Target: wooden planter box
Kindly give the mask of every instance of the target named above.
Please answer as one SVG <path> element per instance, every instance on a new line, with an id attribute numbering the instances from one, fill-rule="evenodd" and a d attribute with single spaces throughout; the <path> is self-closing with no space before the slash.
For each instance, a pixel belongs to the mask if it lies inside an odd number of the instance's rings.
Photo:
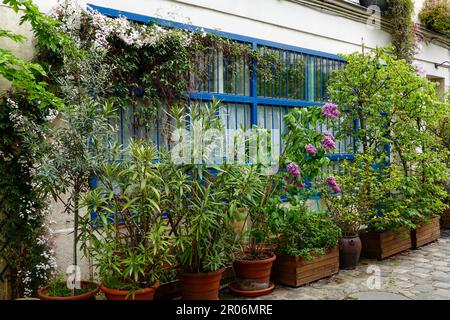
<path id="1" fill-rule="evenodd" d="M 158 289 L 156 290 L 154 300 L 169 300 L 181 297 L 181 289 L 180 282 L 177 278 L 176 280 L 166 283 L 162 283 Z M 221 285 L 226 285 L 234 280 L 235 276 L 231 266 L 227 267 L 223 274 L 222 273 Z"/>
<path id="2" fill-rule="evenodd" d="M 426 244 L 430 243 L 439 239 L 440 237 L 440 217 L 435 217 L 427 222 L 422 224 L 415 229 L 411 231 L 412 249 L 416 249 Z"/>
<path id="3" fill-rule="evenodd" d="M 445 229 L 450 229 L 450 208 L 448 209 L 446 209 L 442 217 L 442 227 Z"/>
<path id="4" fill-rule="evenodd" d="M 362 232 L 360 236 L 362 243 L 362 249 L 361 256 L 368 258 L 376 259 L 381 260 L 388 257 L 409 249 L 412 247 L 411 239 L 411 235 L 410 231 L 406 228 L 400 228 L 397 233 L 392 231 L 376 232 L 372 231 L 366 232 Z"/>
<path id="5" fill-rule="evenodd" d="M 337 246 L 333 249 L 328 251 L 325 255 L 317 257 L 309 261 L 302 258 L 283 255 L 277 255 L 277 258 L 274 262 L 272 269 L 271 277 L 274 282 L 287 286 L 298 287 L 309 283 L 332 275 L 338 273 L 339 269 L 339 250 Z"/>

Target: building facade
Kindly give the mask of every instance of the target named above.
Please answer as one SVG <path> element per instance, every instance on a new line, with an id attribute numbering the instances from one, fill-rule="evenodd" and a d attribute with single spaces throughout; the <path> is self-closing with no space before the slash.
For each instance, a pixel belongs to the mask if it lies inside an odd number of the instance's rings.
<path id="1" fill-rule="evenodd" d="M 360 6 L 358 0 L 148 0 L 91 0 L 82 2 L 103 13 L 114 17 L 123 15 L 130 19 L 142 22 L 152 21 L 170 27 L 196 30 L 203 29 L 247 44 L 257 50 L 268 50 L 281 56 L 286 62 L 286 68 L 302 63 L 303 79 L 279 79 L 269 85 L 251 73 L 249 66 L 251 62 L 246 60 L 226 62 L 219 52 L 209 55 L 203 63 L 209 65 L 208 80 L 189 94 L 191 99 L 199 101 L 211 101 L 214 97 L 222 100 L 221 115 L 226 128 L 250 127 L 254 125 L 270 129 L 283 129 L 283 117 L 291 108 L 323 104 L 327 99 L 326 84 L 332 71 L 344 67 L 345 61 L 337 54 L 347 54 L 362 50 L 362 44 L 367 50 L 388 45 L 391 41 L 389 22 L 375 12 Z M 439 91 L 442 95 L 450 86 L 450 69 L 439 64 L 450 60 L 450 40 L 419 27 L 419 43 L 414 62 L 430 80 L 437 82 Z M 54 207 L 55 233 L 59 268 L 63 273 L 71 259 L 71 217 L 60 214 L 61 210 L 56 203 Z M 0 15 L 8 19 L 1 19 L 0 27 L 26 33 L 25 29 L 15 30 L 17 21 L 8 7 L 0 6 Z M 353 147 L 352 141 L 340 141 L 337 146 L 336 159 L 352 157 Z M 121 115 L 123 122 L 119 139 L 125 145 L 129 137 L 135 135 L 127 125 L 127 112 Z M 56 0 L 35 0 L 42 11 L 47 12 L 56 4 Z M 31 57 L 32 45 L 30 40 L 24 47 L 13 49 L 18 52 L 25 52 L 24 57 Z M 229 62 L 240 71 L 231 75 L 227 71 Z M 424 1 L 415 0 L 416 17 Z M 89 262 L 83 260 L 83 274 L 87 276 Z M 155 127 L 154 141 L 159 142 L 160 134 Z M 8 46 L 7 42 L 0 45 Z"/>

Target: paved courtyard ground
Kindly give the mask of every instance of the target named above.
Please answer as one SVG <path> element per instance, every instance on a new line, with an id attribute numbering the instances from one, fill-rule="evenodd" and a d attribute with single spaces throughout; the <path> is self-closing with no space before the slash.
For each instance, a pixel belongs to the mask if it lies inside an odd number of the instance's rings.
<path id="1" fill-rule="evenodd" d="M 380 300 L 408 299 L 433 300 L 450 300 L 450 231 L 442 231 L 441 237 L 438 241 L 415 250 L 409 250 L 382 261 L 361 258 L 359 266 L 354 270 L 340 270 L 339 274 L 318 281 L 306 286 L 294 288 L 279 286 L 270 294 L 257 299 L 290 300 L 322 300 L 333 299 L 337 300 L 348 299 L 356 299 L 363 300 L 367 299 Z"/>

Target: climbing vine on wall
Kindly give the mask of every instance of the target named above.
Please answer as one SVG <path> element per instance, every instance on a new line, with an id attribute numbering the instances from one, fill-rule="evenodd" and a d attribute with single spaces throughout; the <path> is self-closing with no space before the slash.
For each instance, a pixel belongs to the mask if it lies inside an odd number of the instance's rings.
<path id="1" fill-rule="evenodd" d="M 42 191 L 42 183 L 37 172 L 40 165 L 39 160 L 46 149 L 45 133 L 46 123 L 55 117 L 57 110 L 64 107 L 62 100 L 52 93 L 45 82 L 40 80 L 47 75 L 41 65 L 22 60 L 6 49 L 0 47 L 0 75 L 10 81 L 11 86 L 6 95 L 0 97 L 0 270 L 0 280 L 6 280 L 9 285 L 5 297 L 14 298 L 32 295 L 36 289 L 45 284 L 56 267 L 47 218 L 48 212 L 48 203 L 47 194 Z M 56 22 L 40 13 L 31 1 L 4 0 L 3 3 L 10 6 L 17 13 L 20 9 L 22 14 L 21 23 L 28 22 L 32 25 L 35 36 L 42 45 L 52 49 L 64 44 L 67 39 L 55 29 Z M 5 37 L 17 43 L 23 41 L 24 37 L 7 30 L 0 30 L 0 37 Z"/>
<path id="2" fill-rule="evenodd" d="M 406 60 L 407 62 L 411 63 L 415 55 L 416 43 L 414 29 L 415 31 L 415 26 L 412 20 L 412 17 L 414 9 L 414 2 L 411 0 L 388 0 L 388 15 L 391 19 L 392 27 L 391 32 L 393 45 L 395 49 L 394 53 L 397 58 Z"/>
<path id="3" fill-rule="evenodd" d="M 92 72 L 100 73 L 108 68 L 110 75 L 101 87 L 86 83 L 83 87 L 89 89 L 93 95 L 114 100 L 116 107 L 125 108 L 136 103 L 137 98 L 142 107 L 138 111 L 137 120 L 141 126 L 151 126 L 158 111 L 163 109 L 169 112 L 174 105 L 186 102 L 186 92 L 193 90 L 198 83 L 206 82 L 208 75 L 208 64 L 198 62 L 213 54 L 220 54 L 224 61 L 236 61 L 243 58 L 248 62 L 250 72 L 257 72 L 252 68 L 257 64 L 259 76 L 268 81 L 286 76 L 285 62 L 278 53 L 267 50 L 263 52 L 254 49 L 248 44 L 226 39 L 200 29 L 195 32 L 161 27 L 155 24 L 145 24 L 129 21 L 125 17 L 111 18 L 91 9 L 87 10 L 68 2 L 59 4 L 50 15 L 61 23 L 60 30 L 75 41 L 86 52 L 96 52 L 99 58 L 96 65 L 92 65 Z M 72 53 L 63 48 L 54 51 L 45 46 L 38 48 L 37 60 L 42 62 L 48 72 L 47 81 L 54 84 L 57 94 L 61 95 L 60 83 L 83 82 L 88 78 L 79 73 L 77 67 L 70 67 Z M 296 67 L 289 68 L 289 77 L 301 77 L 302 64 L 298 63 Z M 238 72 L 236 65 L 231 62 L 227 70 L 233 74 Z M 73 92 L 73 97 L 78 94 Z"/>

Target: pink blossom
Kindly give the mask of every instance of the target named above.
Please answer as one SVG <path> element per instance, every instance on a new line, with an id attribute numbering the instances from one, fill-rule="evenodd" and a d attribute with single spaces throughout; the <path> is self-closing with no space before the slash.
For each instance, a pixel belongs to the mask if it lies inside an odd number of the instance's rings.
<path id="1" fill-rule="evenodd" d="M 341 192 L 341 188 L 338 185 L 334 177 L 330 176 L 326 179 L 326 181 L 332 190 L 333 191 L 337 193 L 339 193 Z"/>
<path id="2" fill-rule="evenodd" d="M 287 166 L 287 171 L 295 177 L 298 178 L 300 175 L 300 170 L 297 164 L 293 162 Z"/>
<path id="3" fill-rule="evenodd" d="M 306 151 L 311 154 L 315 155 L 317 153 L 317 149 L 311 144 L 307 144 L 305 147 Z"/>
<path id="4" fill-rule="evenodd" d="M 340 113 L 336 105 L 332 103 L 326 103 L 322 108 L 322 115 L 323 115 L 328 118 L 333 119 L 335 119 L 339 117 Z"/>
<path id="5" fill-rule="evenodd" d="M 327 152 L 334 149 L 336 147 L 333 135 L 328 132 L 324 132 L 324 139 L 320 141 L 320 142 L 322 146 Z"/>

